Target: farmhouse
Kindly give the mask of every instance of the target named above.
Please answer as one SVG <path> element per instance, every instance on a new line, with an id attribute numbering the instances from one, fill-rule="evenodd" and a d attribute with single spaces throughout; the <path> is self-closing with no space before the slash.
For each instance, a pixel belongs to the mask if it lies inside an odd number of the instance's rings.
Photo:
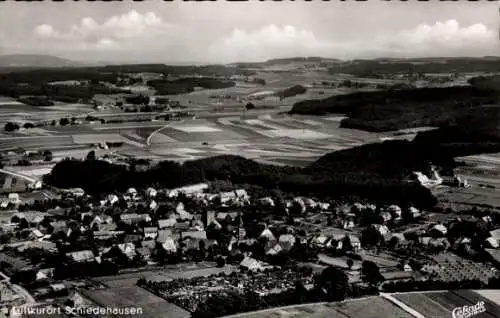
<path id="1" fill-rule="evenodd" d="M 95 257 L 92 251 L 90 250 L 84 250 L 76 252 L 68 253 L 67 252 L 66 256 L 73 261 L 76 262 L 80 263 L 81 262 L 89 262 L 94 261 Z"/>

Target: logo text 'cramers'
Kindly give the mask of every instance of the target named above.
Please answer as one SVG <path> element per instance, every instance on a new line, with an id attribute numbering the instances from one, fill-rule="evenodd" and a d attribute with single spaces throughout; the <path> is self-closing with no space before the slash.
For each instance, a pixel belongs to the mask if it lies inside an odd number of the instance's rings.
<path id="1" fill-rule="evenodd" d="M 474 305 L 459 307 L 454 308 L 452 312 L 452 317 L 455 318 L 468 318 L 477 315 L 486 311 L 485 303 L 484 301 L 480 301 Z"/>

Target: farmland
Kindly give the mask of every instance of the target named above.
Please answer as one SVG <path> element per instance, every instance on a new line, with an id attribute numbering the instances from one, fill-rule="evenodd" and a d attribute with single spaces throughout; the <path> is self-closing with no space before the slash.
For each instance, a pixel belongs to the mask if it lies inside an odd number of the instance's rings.
<path id="1" fill-rule="evenodd" d="M 145 317 L 168 318 L 186 318 L 190 316 L 188 312 L 141 288 L 137 288 L 136 286 L 130 286 L 128 287 L 123 287 L 103 289 L 102 290 L 82 291 L 82 294 L 87 298 L 99 306 L 107 308 L 119 308 L 123 307 L 136 308 L 141 308 L 143 313 L 141 316 Z"/>
<path id="2" fill-rule="evenodd" d="M 485 301 L 486 312 L 476 315 L 476 317 L 487 318 L 500 317 L 500 307 L 498 303 L 498 292 L 491 290 L 475 291 L 462 290 L 458 291 L 447 291 L 406 293 L 388 294 L 387 295 L 350 300 L 338 303 L 323 303 L 283 307 L 256 312 L 230 316 L 235 318 L 280 317 L 324 317 L 343 318 L 347 317 L 351 318 L 364 317 L 397 317 L 404 318 L 414 317 L 413 313 L 415 312 L 427 318 L 432 318 L 451 317 L 454 308 L 459 307 L 473 305 L 480 301 Z M 399 307 L 399 302 L 409 307 L 408 312 Z"/>

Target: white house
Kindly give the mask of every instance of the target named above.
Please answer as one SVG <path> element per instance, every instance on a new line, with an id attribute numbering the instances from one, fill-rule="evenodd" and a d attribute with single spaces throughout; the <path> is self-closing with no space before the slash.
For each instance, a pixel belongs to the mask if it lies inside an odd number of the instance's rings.
<path id="1" fill-rule="evenodd" d="M 10 204 L 15 204 L 13 205 L 21 203 L 21 201 L 18 193 L 11 193 L 8 195 L 8 199 Z"/>
<path id="2" fill-rule="evenodd" d="M 151 187 L 150 187 L 146 189 L 146 193 L 145 191 L 147 197 L 151 198 L 155 198 L 157 195 L 157 190 Z"/>

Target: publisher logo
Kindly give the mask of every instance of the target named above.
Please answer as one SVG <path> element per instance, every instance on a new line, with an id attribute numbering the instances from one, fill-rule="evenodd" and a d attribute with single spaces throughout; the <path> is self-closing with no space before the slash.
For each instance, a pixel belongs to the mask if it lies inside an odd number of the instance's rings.
<path id="1" fill-rule="evenodd" d="M 469 306 L 457 307 L 453 309 L 452 313 L 452 317 L 455 318 L 468 318 L 477 315 L 486 311 L 485 303 L 484 301 L 480 301 L 474 305 Z"/>

